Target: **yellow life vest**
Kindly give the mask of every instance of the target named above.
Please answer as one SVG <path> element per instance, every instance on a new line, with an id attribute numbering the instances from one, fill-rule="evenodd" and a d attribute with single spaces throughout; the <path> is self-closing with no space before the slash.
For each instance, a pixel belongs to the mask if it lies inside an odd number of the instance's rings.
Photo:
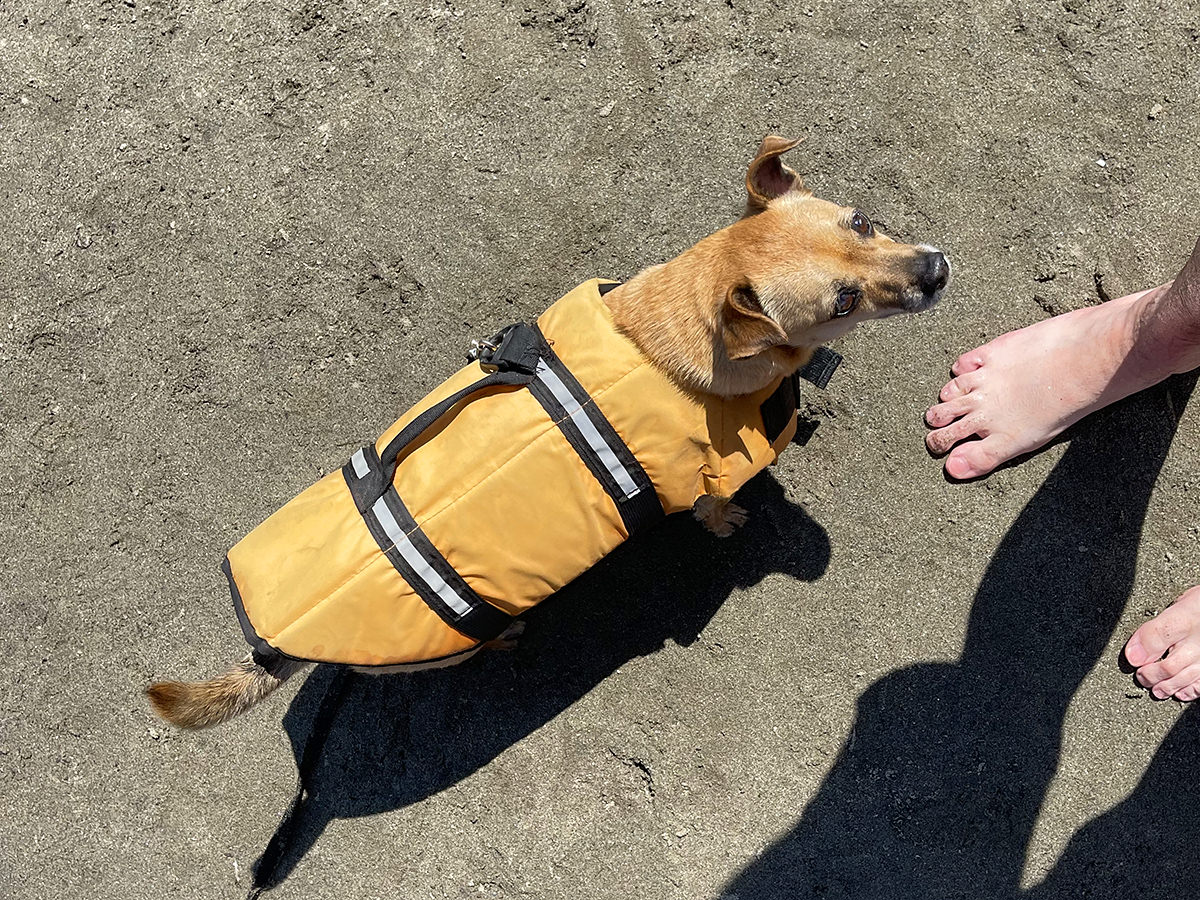
<path id="1" fill-rule="evenodd" d="M 234 546 L 224 562 L 239 620 L 258 662 L 269 669 L 283 657 L 360 666 L 396 667 L 451 663 L 502 632 L 513 620 L 585 571 L 636 531 L 667 514 L 690 509 L 701 495 L 729 496 L 780 455 L 796 431 L 794 379 L 786 379 L 755 394 L 732 398 L 690 393 L 677 386 L 616 329 L 601 294 L 617 284 L 591 279 L 556 302 L 533 325 L 512 326 L 482 347 L 477 359 L 450 377 L 342 467 L 299 494 Z"/>

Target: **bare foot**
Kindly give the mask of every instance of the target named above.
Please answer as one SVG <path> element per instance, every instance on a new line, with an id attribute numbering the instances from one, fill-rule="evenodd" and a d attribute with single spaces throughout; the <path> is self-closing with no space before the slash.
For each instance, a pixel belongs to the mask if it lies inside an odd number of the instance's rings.
<path id="1" fill-rule="evenodd" d="M 1193 319 L 1200 320 L 1200 311 L 1172 296 L 1173 286 L 1169 284 L 1059 316 L 1004 335 L 961 356 L 951 368 L 955 377 L 940 391 L 940 403 L 927 410 L 925 420 L 932 429 L 925 438 L 928 448 L 936 455 L 949 453 L 944 470 L 954 479 L 982 477 L 1008 460 L 1042 446 L 1089 413 L 1163 380 L 1168 375 L 1200 365 L 1200 343 L 1188 347 L 1179 330 L 1180 308 Z"/>
<path id="2" fill-rule="evenodd" d="M 1137 668 L 1136 677 L 1139 683 L 1150 689 L 1155 698 L 1163 699 L 1173 696 L 1182 701 L 1191 701 L 1200 697 L 1200 586 L 1183 593 L 1174 604 L 1135 631 L 1125 646 L 1125 656 L 1129 663 Z"/>

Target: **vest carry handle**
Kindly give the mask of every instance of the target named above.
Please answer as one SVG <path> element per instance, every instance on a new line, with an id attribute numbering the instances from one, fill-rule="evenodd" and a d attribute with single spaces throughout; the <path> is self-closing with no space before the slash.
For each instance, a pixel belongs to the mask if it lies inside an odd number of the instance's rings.
<path id="1" fill-rule="evenodd" d="M 495 371 L 451 395 L 423 412 L 406 425 L 388 444 L 380 455 L 382 463 L 386 470 L 393 473 L 397 459 L 402 451 L 454 406 L 472 394 L 489 387 L 500 385 L 525 386 L 533 380 L 533 374 L 514 369 Z"/>

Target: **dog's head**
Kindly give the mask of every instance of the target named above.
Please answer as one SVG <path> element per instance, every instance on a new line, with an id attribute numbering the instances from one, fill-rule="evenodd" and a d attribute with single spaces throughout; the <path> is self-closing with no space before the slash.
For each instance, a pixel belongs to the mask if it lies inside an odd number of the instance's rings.
<path id="1" fill-rule="evenodd" d="M 745 217 L 726 230 L 726 250 L 735 260 L 722 311 L 723 336 L 727 358 L 733 362 L 763 356 L 776 357 L 776 368 L 787 368 L 804 361 L 809 349 L 844 334 L 861 321 L 928 309 L 938 301 L 951 276 L 946 257 L 933 246 L 902 244 L 879 231 L 865 212 L 821 200 L 804 187 L 802 179 L 779 158 L 799 142 L 768 135 L 746 173 L 747 203 Z"/>

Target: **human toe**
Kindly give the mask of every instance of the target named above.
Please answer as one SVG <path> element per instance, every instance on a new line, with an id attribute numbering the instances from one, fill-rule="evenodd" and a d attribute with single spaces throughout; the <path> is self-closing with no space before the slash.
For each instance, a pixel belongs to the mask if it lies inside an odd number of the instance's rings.
<path id="1" fill-rule="evenodd" d="M 1197 681 L 1175 692 L 1176 699 L 1185 702 L 1195 701 L 1200 695 L 1200 680 Z"/>
<path id="2" fill-rule="evenodd" d="M 934 455 L 942 455 L 950 451 L 954 445 L 978 433 L 979 423 L 974 416 L 968 415 L 943 427 L 930 431 L 926 436 L 926 445 Z"/>
<path id="3" fill-rule="evenodd" d="M 1200 658 L 1200 652 L 1187 644 L 1178 644 L 1166 656 L 1138 667 L 1136 674 L 1137 681 L 1144 687 L 1151 688 L 1174 680 L 1183 672 L 1196 665 Z"/>
<path id="4" fill-rule="evenodd" d="M 991 472 L 1004 461 L 994 444 L 994 439 L 986 439 L 966 443 L 953 448 L 945 464 L 946 474 L 957 480 L 966 480 L 981 477 Z"/>
<path id="5" fill-rule="evenodd" d="M 1164 699 L 1176 695 L 1183 690 L 1200 684 L 1200 664 L 1194 664 L 1186 667 L 1177 674 L 1156 684 L 1150 691 L 1157 699 Z"/>
<path id="6" fill-rule="evenodd" d="M 1192 588 L 1179 597 L 1177 601 L 1153 619 L 1139 627 L 1129 639 L 1125 647 L 1125 657 L 1132 666 L 1140 668 L 1161 658 L 1168 649 L 1193 633 L 1200 635 L 1200 588 Z"/>
<path id="7" fill-rule="evenodd" d="M 983 348 L 976 348 L 963 354 L 955 361 L 951 367 L 952 373 L 957 376 L 976 370 L 984 365 L 984 352 Z"/>
<path id="8" fill-rule="evenodd" d="M 1151 641 L 1153 645 L 1157 643 L 1152 634 L 1143 635 L 1143 630 L 1148 630 L 1152 622 L 1142 626 L 1128 639 L 1124 648 L 1124 656 L 1128 663 L 1135 668 L 1139 668 L 1156 658 L 1147 646 L 1147 640 Z M 1157 655 L 1161 656 L 1161 652 Z"/>
<path id="9" fill-rule="evenodd" d="M 960 418 L 973 410 L 974 406 L 969 394 L 934 406 L 926 410 L 925 421 L 930 427 L 939 428 L 946 426 L 956 419 Z"/>
<path id="10" fill-rule="evenodd" d="M 976 373 L 970 372 L 956 377 L 942 387 L 938 397 L 943 403 L 969 394 L 980 384 L 980 376 Z"/>

